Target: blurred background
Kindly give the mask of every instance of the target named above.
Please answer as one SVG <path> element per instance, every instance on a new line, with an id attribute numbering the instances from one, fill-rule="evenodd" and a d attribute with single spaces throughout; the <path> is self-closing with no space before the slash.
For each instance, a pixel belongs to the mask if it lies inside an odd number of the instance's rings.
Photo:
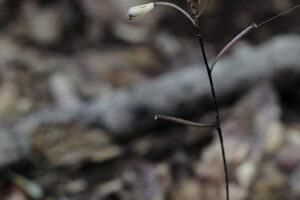
<path id="1" fill-rule="evenodd" d="M 188 127 L 154 119 L 156 113 L 167 114 L 203 123 L 214 123 L 214 113 L 212 108 L 208 82 L 200 50 L 191 23 L 178 12 L 169 8 L 158 8 L 137 21 L 129 21 L 126 16 L 128 8 L 151 1 L 133 0 L 0 0 L 0 200 L 54 199 L 63 200 L 208 200 L 225 199 L 224 173 L 218 138 L 214 128 L 202 128 Z M 219 102 L 229 172 L 231 200 L 283 200 L 300 200 L 300 13 L 297 9 L 251 32 L 220 60 L 213 73 Z M 254 22 L 259 23 L 296 5 L 298 0 L 213 0 L 199 22 L 210 63 L 218 53 L 235 35 Z M 186 0 L 173 0 L 172 2 L 186 9 Z"/>

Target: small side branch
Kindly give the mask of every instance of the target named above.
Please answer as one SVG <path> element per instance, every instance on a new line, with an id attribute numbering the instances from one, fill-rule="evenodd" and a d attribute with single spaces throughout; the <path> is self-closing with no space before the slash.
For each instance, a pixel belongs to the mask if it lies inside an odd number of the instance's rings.
<path id="1" fill-rule="evenodd" d="M 190 121 L 183 119 L 170 116 L 164 115 L 155 115 L 154 118 L 156 120 L 160 119 L 163 120 L 172 122 L 185 125 L 189 126 L 200 127 L 216 127 L 216 124 L 204 124 Z"/>
<path id="2" fill-rule="evenodd" d="M 297 4 L 297 5 L 275 16 L 258 24 L 258 25 L 254 23 L 253 24 L 249 26 L 240 33 L 227 44 L 221 51 L 217 56 L 213 63 L 212 64 L 210 68 L 210 71 L 212 71 L 215 65 L 220 58 L 236 43 L 248 33 L 252 30 L 255 29 L 256 29 L 265 24 L 270 22 L 287 13 L 290 12 L 295 9 L 299 7 L 300 7 L 300 4 Z"/>
<path id="3" fill-rule="evenodd" d="M 229 42 L 221 51 L 217 56 L 213 63 L 212 64 L 210 68 L 210 71 L 212 71 L 214 67 L 217 62 L 230 48 L 242 38 L 248 33 L 252 30 L 258 27 L 254 22 L 253 24 L 249 26 L 240 33 Z"/>

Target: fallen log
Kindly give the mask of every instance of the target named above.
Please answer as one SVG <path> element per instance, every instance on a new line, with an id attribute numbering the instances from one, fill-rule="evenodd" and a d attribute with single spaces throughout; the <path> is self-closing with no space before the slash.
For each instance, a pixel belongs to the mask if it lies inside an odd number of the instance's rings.
<path id="1" fill-rule="evenodd" d="M 195 108 L 195 105 L 201 105 L 198 110 L 207 110 L 210 104 L 209 100 L 210 96 L 208 83 L 204 66 L 194 66 L 186 67 L 176 71 L 170 72 L 155 79 L 131 87 L 118 90 L 113 93 L 95 100 L 91 103 L 79 106 L 75 108 L 65 110 L 53 108 L 34 113 L 20 120 L 12 130 L 1 131 L 1 134 L 21 134 L 25 139 L 21 140 L 27 144 L 17 145 L 21 153 L 13 159 L 5 159 L 8 151 L 13 151 L 17 141 L 13 140 L 0 140 L 1 152 L 0 166 L 21 158 L 29 152 L 30 140 L 26 138 L 31 136 L 35 129 L 41 125 L 57 125 L 74 122 L 89 125 L 93 124 L 102 127 L 115 136 L 126 136 L 130 133 L 149 127 L 155 123 L 153 119 L 155 113 L 161 114 L 176 115 L 190 111 Z M 258 82 L 266 79 L 275 73 L 288 67 L 296 71 L 300 72 L 300 37 L 296 35 L 281 35 L 273 38 L 260 45 L 254 46 L 244 43 L 240 43 L 233 49 L 232 53 L 219 61 L 215 67 L 213 74 L 218 98 L 222 98 L 236 89 L 241 89 L 249 87 Z M 5 145 L 1 144 L 6 141 Z"/>
<path id="2" fill-rule="evenodd" d="M 112 133 L 123 134 L 140 129 L 155 123 L 153 119 L 155 113 L 160 114 L 176 115 L 185 110 L 195 109 L 194 105 L 201 105 L 200 110 L 210 105 L 206 97 L 210 97 L 208 81 L 204 66 L 192 66 L 166 74 L 158 78 L 130 88 L 126 88 L 94 101 L 95 102 L 82 108 L 78 116 L 78 120 L 103 126 Z M 264 80 L 271 76 L 275 73 L 288 67 L 300 72 L 300 37 L 295 35 L 278 36 L 258 46 L 254 46 L 244 43 L 238 45 L 230 55 L 224 58 L 217 64 L 213 73 L 218 98 L 222 98 L 233 91 L 239 89 L 244 89 L 254 84 L 259 81 Z"/>

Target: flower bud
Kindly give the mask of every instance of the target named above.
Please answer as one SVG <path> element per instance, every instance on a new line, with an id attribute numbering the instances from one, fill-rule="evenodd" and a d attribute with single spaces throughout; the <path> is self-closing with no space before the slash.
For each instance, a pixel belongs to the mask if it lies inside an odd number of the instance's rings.
<path id="1" fill-rule="evenodd" d="M 146 14 L 152 10 L 153 10 L 155 6 L 154 7 L 154 3 L 150 3 L 146 4 L 133 7 L 128 10 L 128 16 L 130 20 L 139 18 L 140 17 Z"/>

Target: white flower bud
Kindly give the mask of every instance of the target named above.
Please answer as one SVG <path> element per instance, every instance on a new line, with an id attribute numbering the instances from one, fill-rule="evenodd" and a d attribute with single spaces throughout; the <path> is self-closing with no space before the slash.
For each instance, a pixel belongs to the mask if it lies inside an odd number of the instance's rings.
<path id="1" fill-rule="evenodd" d="M 128 16 L 130 20 L 132 19 L 136 19 L 146 14 L 152 10 L 153 10 L 155 6 L 154 3 L 149 3 L 147 4 L 141 5 L 133 7 L 128 10 Z"/>

